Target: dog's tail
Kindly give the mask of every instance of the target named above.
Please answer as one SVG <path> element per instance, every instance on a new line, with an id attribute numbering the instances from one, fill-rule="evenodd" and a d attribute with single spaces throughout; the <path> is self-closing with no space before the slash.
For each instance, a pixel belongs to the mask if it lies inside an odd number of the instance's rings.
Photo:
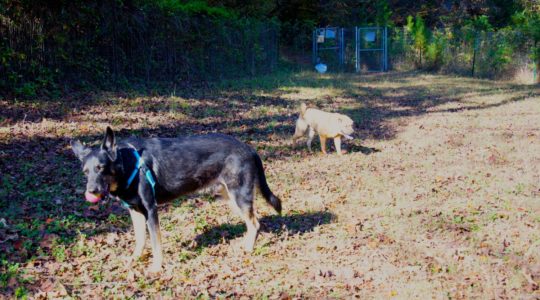
<path id="1" fill-rule="evenodd" d="M 257 170 L 259 188 L 263 196 L 267 202 L 269 204 L 281 215 L 282 208 L 281 201 L 278 197 L 273 194 L 269 187 L 267 183 L 263 165 L 261 160 L 258 154 L 254 152 L 254 157 L 255 163 Z"/>
<path id="2" fill-rule="evenodd" d="M 300 115 L 303 119 L 305 114 L 305 113 L 307 109 L 307 107 L 305 103 L 301 103 L 300 108 Z"/>

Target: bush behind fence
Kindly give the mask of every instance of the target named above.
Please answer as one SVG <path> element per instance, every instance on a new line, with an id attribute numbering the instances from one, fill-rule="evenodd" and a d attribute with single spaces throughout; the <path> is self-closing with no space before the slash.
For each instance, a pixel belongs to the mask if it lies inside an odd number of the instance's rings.
<path id="1" fill-rule="evenodd" d="M 422 41 L 406 28 L 393 28 L 389 50 L 392 67 L 399 70 L 423 69 L 448 73 L 487 78 L 512 79 L 520 75 L 528 77 L 527 81 L 532 81 L 535 75 L 534 52 L 535 46 L 533 42 L 518 30 L 503 29 L 496 31 L 478 31 L 471 28 L 449 29 L 436 29 L 421 37 Z"/>
<path id="2" fill-rule="evenodd" d="M 0 10 L 0 94 L 30 96 L 86 86 L 97 86 L 105 88 L 136 82 L 141 83 L 166 81 L 171 83 L 216 80 L 271 72 L 277 67 L 279 26 L 276 22 L 259 20 L 216 17 L 178 12 L 171 14 L 156 7 L 127 11 L 115 1 L 106 1 L 99 6 L 86 7 L 86 9 L 60 10 L 54 14 L 37 17 L 20 11 Z"/>

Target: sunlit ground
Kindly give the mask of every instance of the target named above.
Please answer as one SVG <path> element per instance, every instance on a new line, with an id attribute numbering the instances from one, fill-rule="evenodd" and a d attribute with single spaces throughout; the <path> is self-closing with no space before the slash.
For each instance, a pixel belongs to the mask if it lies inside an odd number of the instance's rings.
<path id="1" fill-rule="evenodd" d="M 134 93 L 89 95 L 61 101 L 2 101 L 0 116 L 0 221 L 1 284 L 4 295 L 99 297 L 176 296 L 207 297 L 260 297 L 411 298 L 523 298 L 540 295 L 540 89 L 534 86 L 467 78 L 415 73 L 395 73 L 367 75 L 319 75 L 312 73 L 288 73 L 231 82 L 203 90 L 145 95 Z M 263 229 L 253 254 L 245 254 L 235 247 L 246 230 L 242 222 L 231 212 L 227 204 L 201 194 L 181 199 L 159 209 L 166 257 L 162 276 L 150 279 L 143 274 L 151 259 L 149 246 L 143 259 L 127 270 L 123 261 L 135 244 L 128 215 L 114 200 L 94 207 L 83 202 L 84 185 L 78 162 L 68 148 L 68 141 L 74 137 L 97 142 L 107 124 L 119 131 L 118 136 L 174 136 L 217 131 L 231 134 L 255 147 L 263 157 L 270 187 L 283 200 L 284 214 L 278 218 L 262 200 L 256 201 Z M 309 153 L 304 144 L 292 147 L 290 142 L 299 102 L 352 116 L 357 127 L 356 139 L 346 145 L 349 153 L 340 157 L 332 154 Z"/>

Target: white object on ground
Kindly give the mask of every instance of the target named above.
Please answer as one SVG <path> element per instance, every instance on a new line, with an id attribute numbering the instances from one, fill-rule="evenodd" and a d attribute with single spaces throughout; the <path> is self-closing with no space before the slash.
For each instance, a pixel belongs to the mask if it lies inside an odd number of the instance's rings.
<path id="1" fill-rule="evenodd" d="M 320 63 L 316 65 L 315 68 L 319 73 L 325 73 L 327 70 L 327 65 L 322 63 Z"/>

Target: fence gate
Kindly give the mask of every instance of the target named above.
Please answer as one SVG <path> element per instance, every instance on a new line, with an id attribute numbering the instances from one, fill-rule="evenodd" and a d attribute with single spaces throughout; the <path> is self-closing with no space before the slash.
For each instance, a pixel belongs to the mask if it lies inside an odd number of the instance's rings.
<path id="1" fill-rule="evenodd" d="M 382 72 L 388 70 L 388 48 L 387 27 L 357 27 L 349 28 L 327 27 L 315 29 L 313 33 L 313 64 L 323 63 L 327 65 L 329 71 L 368 72 Z"/>
<path id="2" fill-rule="evenodd" d="M 344 46 L 343 29 L 338 27 L 327 27 L 325 28 L 317 28 L 313 33 L 313 64 L 323 63 L 327 65 L 330 70 L 335 71 L 342 67 L 344 59 Z"/>

